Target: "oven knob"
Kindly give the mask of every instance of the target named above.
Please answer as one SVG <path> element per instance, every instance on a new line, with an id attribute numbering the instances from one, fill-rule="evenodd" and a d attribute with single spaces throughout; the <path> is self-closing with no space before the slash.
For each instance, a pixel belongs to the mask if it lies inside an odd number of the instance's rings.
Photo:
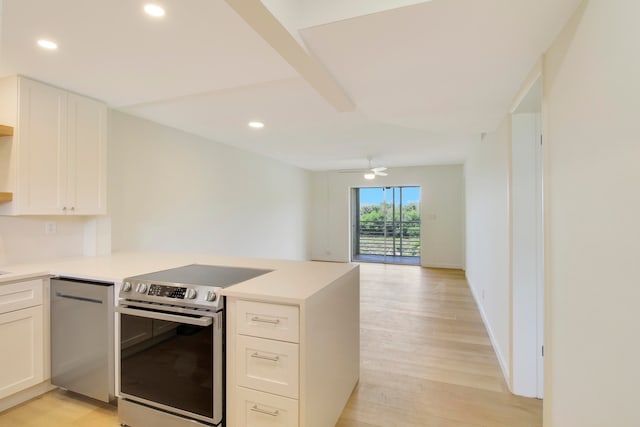
<path id="1" fill-rule="evenodd" d="M 189 288 L 186 291 L 185 297 L 188 299 L 195 299 L 197 296 L 197 291 L 194 289 Z"/>
<path id="2" fill-rule="evenodd" d="M 208 291 L 207 295 L 206 300 L 210 302 L 215 301 L 217 297 L 217 294 L 213 291 Z"/>
<path id="3" fill-rule="evenodd" d="M 136 287 L 136 292 L 141 293 L 139 294 L 143 294 L 145 293 L 147 289 L 147 285 L 144 283 L 139 283 Z"/>
<path id="4" fill-rule="evenodd" d="M 131 291 L 132 287 L 131 283 L 129 282 L 124 282 L 121 289 L 123 292 L 127 292 Z"/>

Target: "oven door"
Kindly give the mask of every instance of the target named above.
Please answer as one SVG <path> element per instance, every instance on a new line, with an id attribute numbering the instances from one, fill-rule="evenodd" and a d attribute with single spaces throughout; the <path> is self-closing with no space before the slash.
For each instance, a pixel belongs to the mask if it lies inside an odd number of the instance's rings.
<path id="1" fill-rule="evenodd" d="M 120 317 L 120 397 L 173 413 L 209 423 L 218 424 L 222 418 L 222 372 L 223 354 L 222 313 L 205 313 L 201 311 L 197 315 L 169 312 L 148 308 L 120 306 L 115 308 Z M 193 310 L 179 309 L 183 312 Z"/>

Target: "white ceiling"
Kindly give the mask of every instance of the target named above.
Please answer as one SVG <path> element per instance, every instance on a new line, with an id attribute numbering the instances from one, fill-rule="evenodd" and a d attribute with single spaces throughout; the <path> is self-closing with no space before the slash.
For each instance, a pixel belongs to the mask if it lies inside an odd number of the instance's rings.
<path id="1" fill-rule="evenodd" d="M 311 170 L 326 170 L 364 167 L 370 155 L 376 163 L 392 167 L 462 162 L 470 146 L 480 141 L 480 133 L 493 131 L 507 112 L 520 85 L 581 0 L 434 0 L 429 2 L 410 0 L 353 0 L 349 1 L 269 0 L 264 3 L 305 50 L 311 64 L 299 65 L 269 36 L 248 24 L 230 5 L 233 0 L 157 0 L 168 12 L 163 19 L 151 19 L 142 13 L 143 0 L 3 0 L 0 75 L 20 74 L 103 100 L 113 108 Z M 308 66 L 331 76 L 336 89 L 355 105 L 354 111 L 339 112 L 327 101 L 329 97 L 310 79 Z M 44 52 L 34 44 L 38 38 L 52 38 L 61 46 L 57 52 Z M 248 120 L 264 120 L 266 127 L 258 131 L 246 127 Z"/>

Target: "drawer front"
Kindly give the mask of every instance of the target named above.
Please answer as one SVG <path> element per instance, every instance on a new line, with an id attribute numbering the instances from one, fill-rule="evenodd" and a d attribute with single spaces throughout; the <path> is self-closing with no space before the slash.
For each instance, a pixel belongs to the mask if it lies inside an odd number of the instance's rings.
<path id="1" fill-rule="evenodd" d="M 237 330 L 239 334 L 247 335 L 292 342 L 299 342 L 299 326 L 298 315 L 299 311 L 297 306 L 274 304 L 251 301 L 237 300 Z"/>
<path id="2" fill-rule="evenodd" d="M 0 285 L 0 314 L 9 312 L 29 307 L 41 305 L 43 300 L 43 286 L 42 279 L 28 281 L 4 285 Z"/>
<path id="3" fill-rule="evenodd" d="M 236 352 L 237 380 L 238 385 L 254 389 L 292 398 L 298 398 L 298 388 L 299 366 L 298 345 L 290 343 L 246 336 L 237 336 Z"/>
<path id="4" fill-rule="evenodd" d="M 298 427 L 298 401 L 278 396 L 238 387 L 236 394 L 237 426 L 248 427 Z"/>

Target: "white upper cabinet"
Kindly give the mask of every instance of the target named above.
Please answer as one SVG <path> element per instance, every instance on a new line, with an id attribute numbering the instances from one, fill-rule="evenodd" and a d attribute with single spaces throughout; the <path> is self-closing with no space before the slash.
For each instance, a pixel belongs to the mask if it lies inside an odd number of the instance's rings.
<path id="1" fill-rule="evenodd" d="M 21 78 L 18 83 L 19 91 L 19 106 L 16 127 L 14 134 L 14 148 L 17 152 L 17 185 L 14 191 L 14 201 L 20 214 L 62 214 L 64 185 L 63 174 L 67 166 L 67 157 L 65 153 L 67 137 L 66 133 L 67 127 L 66 122 L 67 112 L 66 93 L 61 90 Z"/>
<path id="2" fill-rule="evenodd" d="M 9 174 L 4 179 L 0 178 L 1 191 L 13 191 L 13 202 L 0 204 L 0 214 L 19 215 L 87 215 L 106 214 L 106 162 L 107 152 L 106 127 L 107 109 L 104 103 L 21 77 L 12 77 L 0 83 L 0 103 L 6 104 L 0 109 L 0 121 L 15 127 L 14 134 L 10 141 L 1 141 L 5 146 L 0 152 L 0 161 L 8 165 Z M 15 114 L 5 102 L 14 102 Z M 11 145 L 10 150 L 6 148 L 7 143 Z M 12 89 L 17 95 L 11 94 Z"/>
<path id="3" fill-rule="evenodd" d="M 67 180 L 66 191 L 66 203 L 63 208 L 71 209 L 72 213 L 81 215 L 96 214 L 106 214 L 106 165 L 107 149 L 106 138 L 107 132 L 106 127 L 107 109 L 105 104 L 95 100 L 69 93 L 67 105 L 68 122 L 67 141 L 67 158 L 68 164 L 66 176 Z"/>

